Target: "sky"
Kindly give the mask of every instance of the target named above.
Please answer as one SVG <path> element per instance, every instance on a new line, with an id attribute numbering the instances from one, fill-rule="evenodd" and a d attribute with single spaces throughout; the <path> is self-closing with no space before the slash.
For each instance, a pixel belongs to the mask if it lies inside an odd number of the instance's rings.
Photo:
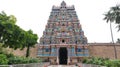
<path id="1" fill-rule="evenodd" d="M 119 4 L 120 4 L 120 0 L 64 0 L 68 6 L 74 5 L 79 19 L 82 26 L 82 28 L 86 37 L 87 37 L 89 43 L 108 43 L 112 41 L 111 39 L 110 28 L 109 23 L 105 23 L 107 22 L 103 20 L 104 16 L 103 14 L 104 14 L 111 8 L 109 7 L 115 6 Z M 36 33 L 39 37 L 40 38 L 43 34 L 44 29 L 45 31 L 45 27 L 49 18 L 50 13 L 53 5 L 57 6 L 61 6 L 60 5 L 63 0 L 0 0 L 0 12 L 3 11 L 7 14 L 10 15 L 14 15 L 17 19 L 17 20 L 16 24 L 25 30 L 27 30 L 32 29 L 34 33 Z M 114 39 L 116 42 L 119 37 L 120 39 L 119 33 L 120 35 L 120 32 L 117 32 L 117 29 L 115 24 L 113 22 L 112 26 L 113 30 Z"/>

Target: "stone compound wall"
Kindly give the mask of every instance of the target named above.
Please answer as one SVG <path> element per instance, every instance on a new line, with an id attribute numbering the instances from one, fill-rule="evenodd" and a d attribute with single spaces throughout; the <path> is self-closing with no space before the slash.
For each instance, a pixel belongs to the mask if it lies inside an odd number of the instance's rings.
<path id="1" fill-rule="evenodd" d="M 9 53 L 13 53 L 14 55 L 21 56 L 26 56 L 26 48 L 22 49 L 24 50 L 16 49 L 18 50 L 8 49 Z M 38 46 L 36 44 L 35 47 L 30 48 L 30 57 L 37 57 L 37 52 Z"/>
<path id="2" fill-rule="evenodd" d="M 116 46 L 117 54 L 118 59 L 120 59 L 120 44 L 104 43 L 89 43 L 88 46 L 89 44 L 89 49 L 90 53 L 89 51 L 91 57 L 92 56 L 101 57 L 114 59 L 114 44 Z M 25 49 L 21 51 L 22 50 L 16 49 L 18 50 L 11 50 L 13 54 L 14 53 L 16 55 L 21 56 L 25 56 L 26 52 L 26 47 Z M 38 45 L 34 46 L 36 47 L 30 49 L 30 56 L 33 57 L 37 57 L 37 53 Z"/>
<path id="3" fill-rule="evenodd" d="M 104 43 L 90 43 L 89 45 L 89 49 L 90 53 L 89 51 L 91 57 L 92 56 L 101 57 L 108 58 L 115 59 L 114 45 L 115 45 L 117 53 L 117 58 L 120 59 L 120 44 Z"/>

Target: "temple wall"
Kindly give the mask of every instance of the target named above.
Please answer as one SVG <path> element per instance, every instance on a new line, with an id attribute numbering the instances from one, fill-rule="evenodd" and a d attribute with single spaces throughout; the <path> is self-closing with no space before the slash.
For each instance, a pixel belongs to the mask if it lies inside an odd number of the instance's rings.
<path id="1" fill-rule="evenodd" d="M 89 44 L 89 48 L 90 56 L 103 57 L 114 59 L 114 48 L 113 44 L 109 43 L 89 43 L 88 46 Z M 21 51 L 22 50 L 18 50 L 20 49 L 14 51 L 13 49 L 12 52 L 16 55 L 21 56 L 25 56 L 26 52 L 26 47 L 25 49 Z M 35 47 L 30 49 L 30 53 L 31 51 L 30 56 L 33 57 L 37 57 L 37 52 L 38 46 L 36 45 Z M 114 44 L 116 45 L 117 55 L 118 59 L 120 59 L 120 44 Z"/>
<path id="2" fill-rule="evenodd" d="M 120 59 L 120 44 L 116 44 L 106 43 L 91 43 L 90 45 L 89 43 L 90 56 L 92 56 L 101 57 L 114 59 L 115 58 L 114 45 L 116 46 L 117 54 L 118 59 Z"/>
<path id="3" fill-rule="evenodd" d="M 8 50 L 9 52 L 15 54 L 13 55 L 22 56 L 26 56 L 26 48 L 22 49 L 24 50 L 17 49 L 17 50 L 10 49 Z M 30 57 L 37 57 L 37 52 L 38 46 L 37 45 L 34 47 L 30 48 Z"/>

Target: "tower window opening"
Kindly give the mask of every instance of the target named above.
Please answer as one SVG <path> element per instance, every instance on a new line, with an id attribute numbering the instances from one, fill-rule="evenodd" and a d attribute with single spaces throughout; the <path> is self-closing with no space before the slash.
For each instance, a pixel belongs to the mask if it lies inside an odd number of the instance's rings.
<path id="1" fill-rule="evenodd" d="M 65 24 L 62 24 L 62 26 L 65 26 Z"/>
<path id="2" fill-rule="evenodd" d="M 62 31 L 63 34 L 65 31 Z"/>
<path id="3" fill-rule="evenodd" d="M 77 41 L 74 42 L 77 44 Z"/>
<path id="4" fill-rule="evenodd" d="M 62 40 L 62 43 L 65 43 L 65 40 Z"/>

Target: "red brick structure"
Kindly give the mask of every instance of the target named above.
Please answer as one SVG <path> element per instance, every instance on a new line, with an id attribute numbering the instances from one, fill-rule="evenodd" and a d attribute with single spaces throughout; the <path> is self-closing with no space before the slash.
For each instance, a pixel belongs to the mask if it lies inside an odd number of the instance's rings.
<path id="1" fill-rule="evenodd" d="M 117 59 L 120 59 L 120 44 L 115 44 L 113 45 L 112 43 L 88 43 L 89 47 L 89 54 L 90 56 L 101 57 L 113 59 L 115 59 L 115 57 L 114 53 L 115 55 L 114 50 L 114 45 L 116 46 L 117 54 Z M 13 50 L 9 49 L 9 51 L 18 56 L 25 56 L 26 52 L 26 49 L 22 50 L 17 49 L 19 50 Z M 30 57 L 37 57 L 37 51 L 39 47 L 38 46 L 37 44 L 35 47 L 30 49 Z"/>

